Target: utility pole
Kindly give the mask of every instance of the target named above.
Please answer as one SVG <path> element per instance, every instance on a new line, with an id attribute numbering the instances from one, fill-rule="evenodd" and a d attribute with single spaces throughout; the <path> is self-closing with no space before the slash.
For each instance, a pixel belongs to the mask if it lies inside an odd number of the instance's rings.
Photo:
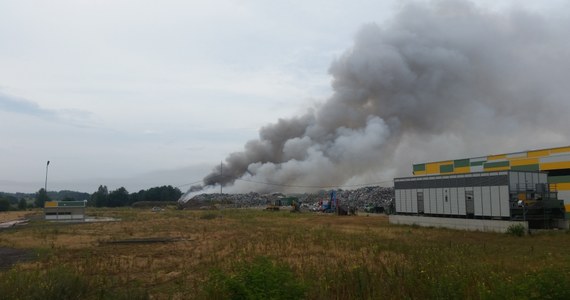
<path id="1" fill-rule="evenodd" d="M 220 167 L 220 194 L 223 194 L 223 185 L 222 181 L 223 177 L 223 163 L 221 160 Z"/>
<path id="2" fill-rule="evenodd" d="M 46 166 L 46 172 L 45 185 L 44 189 L 47 195 L 47 183 L 48 173 L 48 169 L 50 162 L 48 159 Z"/>

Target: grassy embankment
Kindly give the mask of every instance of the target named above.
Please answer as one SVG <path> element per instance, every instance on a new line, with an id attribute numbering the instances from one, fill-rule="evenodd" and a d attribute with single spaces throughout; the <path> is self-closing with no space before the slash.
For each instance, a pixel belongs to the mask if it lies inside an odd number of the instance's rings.
<path id="1" fill-rule="evenodd" d="M 268 298 L 347 299 L 363 299 L 442 298 L 446 299 L 517 298 L 570 298 L 570 234 L 562 230 L 520 237 L 501 234 L 389 225 L 386 217 L 316 215 L 308 213 L 271 212 L 251 210 L 189 211 L 168 210 L 158 213 L 135 209 L 92 209 L 88 214 L 121 218 L 121 222 L 78 224 L 57 224 L 38 220 L 24 227 L 0 232 L 0 247 L 33 249 L 36 259 L 13 267 L 0 273 L 0 294 L 9 299 L 24 296 L 40 299 L 154 298 L 167 299 L 250 297 Z M 177 239 L 166 243 L 108 243 L 138 238 Z"/>

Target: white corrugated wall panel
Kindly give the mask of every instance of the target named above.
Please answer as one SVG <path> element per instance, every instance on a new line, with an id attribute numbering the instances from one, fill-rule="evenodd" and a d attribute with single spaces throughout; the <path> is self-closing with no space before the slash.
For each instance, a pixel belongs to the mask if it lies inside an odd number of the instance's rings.
<path id="1" fill-rule="evenodd" d="M 431 210 L 429 206 L 429 191 L 426 189 L 421 190 L 424 191 L 424 214 L 429 214 L 429 213 Z"/>
<path id="2" fill-rule="evenodd" d="M 492 186 L 490 187 L 491 205 L 491 212 L 493 217 L 500 217 L 501 215 L 500 191 L 499 186 Z"/>
<path id="3" fill-rule="evenodd" d="M 457 188 L 457 192 L 458 210 L 458 214 L 460 215 L 464 215 L 465 213 L 465 188 L 461 187 L 459 188 Z"/>
<path id="4" fill-rule="evenodd" d="M 424 213 L 427 214 L 431 213 L 431 209 L 430 198 L 429 190 L 427 189 L 423 189 L 424 201 Z"/>
<path id="5" fill-rule="evenodd" d="M 395 190 L 395 206 L 396 212 L 402 212 L 401 207 L 402 198 L 401 195 L 401 191 L 402 190 L 399 189 Z"/>
<path id="6" fill-rule="evenodd" d="M 437 213 L 437 203 L 436 190 L 435 188 L 431 188 L 427 190 L 429 190 L 430 200 L 430 205 L 432 215 Z"/>
<path id="7" fill-rule="evenodd" d="M 450 188 L 449 190 L 450 198 L 450 202 L 451 214 L 453 215 L 457 215 L 459 214 L 458 209 L 458 205 L 457 188 Z"/>
<path id="8" fill-rule="evenodd" d="M 442 214 L 444 213 L 443 202 L 443 189 L 441 188 L 437 188 L 436 191 L 437 210 L 437 214 Z"/>
<path id="9" fill-rule="evenodd" d="M 408 212 L 412 212 L 412 190 L 406 190 L 406 211 Z"/>
<path id="10" fill-rule="evenodd" d="M 510 203 L 508 186 L 500 186 L 499 188 L 500 198 L 501 206 L 500 204 L 501 216 L 504 217 L 510 217 Z"/>
<path id="11" fill-rule="evenodd" d="M 411 208 L 413 213 L 418 213 L 418 190 L 414 189 L 412 191 L 412 204 Z"/>
<path id="12" fill-rule="evenodd" d="M 481 188 L 482 202 L 483 216 L 491 216 L 491 204 L 490 187 L 488 186 L 484 186 Z"/>

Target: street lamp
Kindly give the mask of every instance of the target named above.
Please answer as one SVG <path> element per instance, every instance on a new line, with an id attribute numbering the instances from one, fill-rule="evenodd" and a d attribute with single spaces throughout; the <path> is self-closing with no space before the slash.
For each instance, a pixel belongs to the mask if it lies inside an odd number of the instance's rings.
<path id="1" fill-rule="evenodd" d="M 48 171 L 48 167 L 50 163 L 50 162 L 48 159 L 46 166 L 46 172 L 45 185 L 44 189 L 47 194 L 47 185 Z"/>

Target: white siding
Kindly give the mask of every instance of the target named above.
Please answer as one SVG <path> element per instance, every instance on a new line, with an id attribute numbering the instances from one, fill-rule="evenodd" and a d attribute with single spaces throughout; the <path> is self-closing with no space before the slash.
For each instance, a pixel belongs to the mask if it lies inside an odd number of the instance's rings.
<path id="1" fill-rule="evenodd" d="M 509 191 L 507 186 L 500 186 L 500 193 L 499 191 L 500 196 L 500 200 L 501 204 L 500 208 L 502 217 L 510 217 L 510 213 L 509 196 Z"/>
<path id="2" fill-rule="evenodd" d="M 417 194 L 418 190 L 413 188 L 411 198 L 412 198 L 411 207 L 411 212 L 416 213 L 418 213 L 417 200 Z"/>
<path id="3" fill-rule="evenodd" d="M 427 189 L 423 189 L 424 193 L 424 213 L 427 214 L 431 213 L 430 195 L 429 190 Z"/>
<path id="4" fill-rule="evenodd" d="M 457 192 L 458 208 L 458 214 L 461 215 L 466 215 L 465 190 L 465 188 L 461 187 L 459 188 L 457 188 Z"/>
<path id="5" fill-rule="evenodd" d="M 481 188 L 482 202 L 482 208 L 483 212 L 482 215 L 485 216 L 491 216 L 491 202 L 490 187 L 486 186 L 485 186 Z"/>
<path id="6" fill-rule="evenodd" d="M 401 203 L 403 201 L 401 196 L 402 190 L 398 189 L 399 190 L 395 190 L 395 206 L 396 212 L 402 212 Z"/>
<path id="7" fill-rule="evenodd" d="M 436 191 L 437 210 L 437 214 L 442 214 L 444 213 L 443 204 L 443 189 L 441 188 L 437 188 Z"/>
<path id="8" fill-rule="evenodd" d="M 436 214 L 437 212 L 437 208 L 436 189 L 432 188 L 429 189 L 430 201 L 430 211 L 432 214 Z"/>
<path id="9" fill-rule="evenodd" d="M 499 190 L 499 186 L 492 186 L 490 187 L 491 205 L 491 212 L 493 217 L 500 217 L 501 215 L 501 202 Z"/>
<path id="10" fill-rule="evenodd" d="M 450 202 L 451 214 L 456 215 L 458 215 L 458 203 L 457 188 L 450 188 L 449 191 L 450 198 L 449 200 Z"/>

